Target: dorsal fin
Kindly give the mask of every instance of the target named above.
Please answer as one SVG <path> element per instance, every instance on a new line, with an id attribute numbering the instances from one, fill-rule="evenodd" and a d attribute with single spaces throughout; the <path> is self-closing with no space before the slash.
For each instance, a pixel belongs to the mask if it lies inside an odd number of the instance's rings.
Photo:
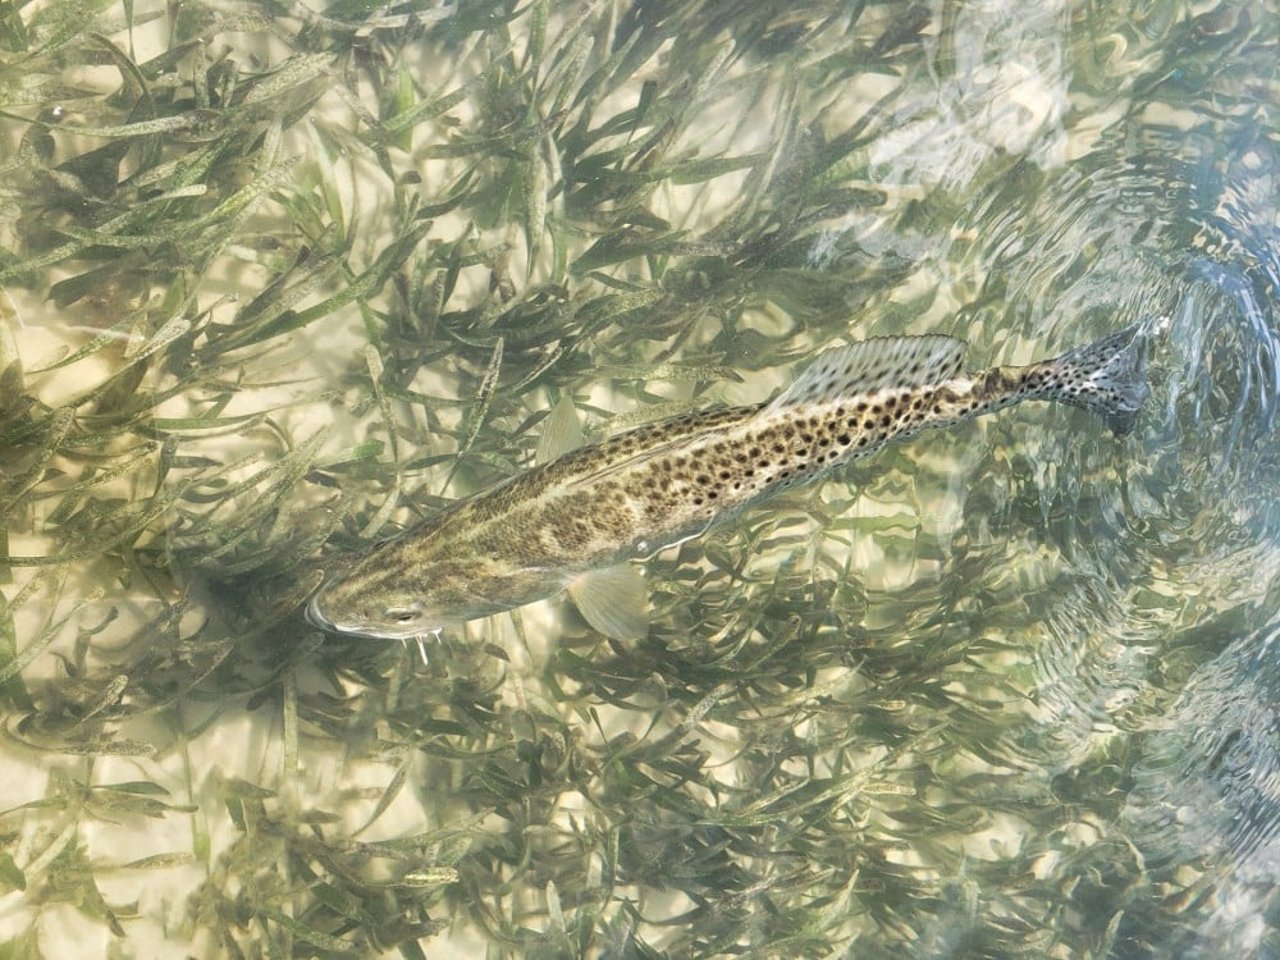
<path id="1" fill-rule="evenodd" d="M 822 354 L 798 376 L 795 382 L 769 404 L 763 413 L 769 415 L 782 409 L 810 403 L 820 403 L 856 394 L 892 387 L 915 387 L 945 382 L 958 374 L 965 350 L 964 341 L 942 335 L 873 338 L 830 350 Z"/>
<path id="2" fill-rule="evenodd" d="M 585 442 L 575 406 L 570 395 L 567 393 L 562 396 L 546 418 L 536 453 L 535 463 L 540 464 L 548 463 L 581 446 Z"/>

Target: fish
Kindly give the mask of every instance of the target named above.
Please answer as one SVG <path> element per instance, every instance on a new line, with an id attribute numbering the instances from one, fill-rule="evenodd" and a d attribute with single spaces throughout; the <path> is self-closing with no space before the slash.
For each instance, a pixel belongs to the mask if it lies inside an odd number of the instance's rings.
<path id="1" fill-rule="evenodd" d="M 966 343 L 946 335 L 877 337 L 830 349 L 817 357 L 783 392 L 763 403 L 688 413 L 635 428 L 594 444 L 582 444 L 572 401 L 565 398 L 553 408 L 536 467 L 456 503 L 331 573 L 305 606 L 310 624 L 333 633 L 376 639 L 419 640 L 441 630 L 568 592 L 589 626 L 617 641 L 643 637 L 648 631 L 648 593 L 635 564 L 802 483 L 808 483 L 927 428 L 950 426 L 1027 401 L 1050 401 L 1085 409 L 1121 437 L 1130 432 L 1150 391 L 1145 378 L 1146 346 L 1156 320 L 1136 323 L 1094 342 L 1027 366 L 997 366 L 975 374 L 962 373 Z"/>

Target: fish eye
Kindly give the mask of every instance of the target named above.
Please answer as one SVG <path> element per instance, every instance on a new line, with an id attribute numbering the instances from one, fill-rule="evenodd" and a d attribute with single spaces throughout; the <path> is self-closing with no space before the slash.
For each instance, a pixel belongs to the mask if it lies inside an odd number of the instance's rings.
<path id="1" fill-rule="evenodd" d="M 411 605 L 390 607 L 385 610 L 383 614 L 386 620 L 400 624 L 407 624 L 412 623 L 420 618 L 422 614 L 422 606 L 416 603 Z"/>

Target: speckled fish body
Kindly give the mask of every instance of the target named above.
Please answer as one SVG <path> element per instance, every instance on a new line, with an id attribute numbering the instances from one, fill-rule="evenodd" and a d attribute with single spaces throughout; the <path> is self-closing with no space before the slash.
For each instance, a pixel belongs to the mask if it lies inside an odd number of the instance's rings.
<path id="1" fill-rule="evenodd" d="M 953 424 L 1027 400 L 1054 400 L 1093 410 L 1119 435 L 1128 431 L 1148 393 L 1141 371 L 1142 330 L 1137 324 L 1096 343 L 1028 367 L 994 368 L 975 375 L 961 374 L 964 343 L 944 336 L 882 338 L 823 353 L 790 388 L 769 403 L 686 415 L 634 429 L 595 445 L 580 447 L 455 506 L 380 546 L 328 581 L 312 599 L 307 613 L 314 624 L 342 633 L 402 640 L 557 594 L 585 573 L 651 555 L 663 546 L 697 534 L 723 518 L 925 428 Z"/>

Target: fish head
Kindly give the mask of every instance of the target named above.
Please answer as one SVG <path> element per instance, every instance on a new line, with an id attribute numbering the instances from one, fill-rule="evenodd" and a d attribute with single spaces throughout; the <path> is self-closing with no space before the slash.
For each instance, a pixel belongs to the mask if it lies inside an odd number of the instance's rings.
<path id="1" fill-rule="evenodd" d="M 331 589 L 321 588 L 310 599 L 306 608 L 306 618 L 312 625 L 330 632 L 373 639 L 410 639 L 438 631 L 449 624 L 452 620 L 434 615 L 420 598 L 404 594 L 367 595 L 357 598 L 343 595 L 341 581 Z"/>
<path id="2" fill-rule="evenodd" d="M 306 617 L 312 625 L 331 632 L 373 639 L 411 639 L 435 632 L 462 619 L 445 604 L 433 603 L 429 592 L 417 578 L 405 576 L 395 565 L 383 562 L 386 558 L 375 553 L 346 574 L 332 577 L 313 594 L 306 607 Z"/>
<path id="3" fill-rule="evenodd" d="M 385 542 L 347 568 L 337 571 L 311 596 L 306 608 L 307 619 L 315 626 L 331 632 L 374 639 L 406 640 L 420 637 L 476 619 L 490 616 L 551 595 L 565 588 L 570 577 L 559 567 L 521 566 L 479 554 L 466 542 L 447 541 L 443 546 L 430 537 L 406 536 Z"/>

